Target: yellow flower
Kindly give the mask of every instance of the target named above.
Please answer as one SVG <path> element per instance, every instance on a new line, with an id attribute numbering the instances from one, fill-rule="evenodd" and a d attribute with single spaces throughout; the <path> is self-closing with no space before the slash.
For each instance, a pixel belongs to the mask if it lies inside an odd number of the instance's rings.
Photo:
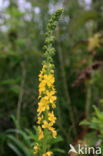
<path id="1" fill-rule="evenodd" d="M 43 119 L 43 114 L 42 116 L 38 116 L 38 120 L 37 123 L 40 124 Z"/>
<path id="2" fill-rule="evenodd" d="M 37 112 L 38 112 L 38 118 L 37 123 L 41 126 L 38 126 L 39 135 L 38 138 L 40 146 L 39 147 L 39 152 L 38 149 L 38 143 L 34 148 L 35 152 L 34 153 L 35 155 L 38 151 L 38 154 L 43 152 L 42 156 L 51 156 L 52 154 L 52 152 L 50 151 L 46 152 L 46 153 L 42 151 L 47 151 L 47 144 L 49 141 L 49 139 L 48 134 L 49 136 L 51 131 L 53 137 L 56 137 L 56 132 L 54 128 L 52 127 L 56 120 L 56 117 L 55 117 L 53 112 L 49 112 L 51 109 L 56 107 L 55 102 L 56 99 L 54 85 L 55 80 L 53 67 L 55 66 L 52 63 L 52 54 L 53 54 L 55 50 L 52 45 L 54 40 L 54 36 L 52 34 L 52 30 L 53 32 L 54 28 L 52 28 L 52 24 L 55 24 L 57 20 L 58 20 L 60 15 L 62 14 L 63 10 L 64 9 L 58 9 L 53 15 L 47 27 L 47 30 L 44 48 L 45 49 L 45 53 L 44 55 L 45 57 L 44 64 L 41 71 L 39 75 L 39 83 L 40 81 L 39 88 L 39 94 L 38 98 L 39 100 Z M 50 41 L 50 42 L 47 41 L 51 40 Z M 43 139 L 43 140 L 40 139 L 44 138 Z M 49 133 L 47 132 L 50 131 Z"/>
<path id="3" fill-rule="evenodd" d="M 42 93 L 45 92 L 46 89 L 45 88 L 46 83 L 45 82 L 43 79 L 42 81 L 39 85 L 39 95 L 41 96 Z"/>
<path id="4" fill-rule="evenodd" d="M 42 71 L 39 75 L 39 81 L 42 81 L 43 77 Z"/>
<path id="5" fill-rule="evenodd" d="M 55 97 L 57 96 L 51 96 L 50 100 L 49 98 L 50 102 L 50 103 L 54 103 L 57 98 Z"/>
<path id="6" fill-rule="evenodd" d="M 50 103 L 54 103 L 56 99 L 56 96 L 54 96 L 55 92 L 56 91 L 47 91 L 47 96 L 46 94 L 45 99 L 49 100 Z"/>
<path id="7" fill-rule="evenodd" d="M 53 85 L 54 81 L 55 81 L 54 76 L 53 74 L 48 74 L 50 75 L 44 75 L 44 79 L 46 84 L 47 84 L 48 87 L 51 87 Z"/>
<path id="8" fill-rule="evenodd" d="M 38 142 L 35 147 L 34 145 L 34 150 L 35 150 L 34 154 L 37 154 L 38 150 Z"/>
<path id="9" fill-rule="evenodd" d="M 41 156 L 51 156 L 53 153 L 50 151 L 46 153 Z"/>
<path id="10" fill-rule="evenodd" d="M 57 92 L 54 90 L 50 90 L 52 91 L 46 91 L 46 93 L 49 99 L 50 97 L 51 99 L 51 95 L 52 96 Z"/>
<path id="11" fill-rule="evenodd" d="M 53 123 L 52 122 L 48 123 L 45 119 L 43 122 L 42 128 L 46 129 L 44 128 L 50 129 L 51 127 L 52 125 L 53 127 Z"/>
<path id="12" fill-rule="evenodd" d="M 42 81 L 43 79 L 44 74 L 46 71 L 46 65 L 43 65 L 42 71 L 40 72 L 39 77 L 39 81 Z"/>
<path id="13" fill-rule="evenodd" d="M 57 133 L 53 127 L 51 126 L 53 126 L 53 122 L 48 123 L 45 119 L 43 122 L 42 128 L 46 129 L 44 128 L 46 128 L 50 130 L 52 134 L 52 135 L 55 139 L 57 135 Z"/>
<path id="14" fill-rule="evenodd" d="M 42 128 L 45 128 L 43 129 L 48 128 L 50 127 L 49 123 L 45 120 L 43 122 Z"/>
<path id="15" fill-rule="evenodd" d="M 55 118 L 54 113 L 53 111 L 51 112 L 49 112 L 48 115 L 48 120 L 52 122 L 54 124 L 56 120 L 56 116 Z"/>
<path id="16" fill-rule="evenodd" d="M 53 138 L 56 138 L 57 134 L 58 133 L 54 130 L 52 130 L 52 134 Z"/>
<path id="17" fill-rule="evenodd" d="M 53 109 L 54 108 L 56 107 L 55 102 L 56 98 L 55 94 L 56 92 L 54 86 L 55 79 L 54 78 L 54 69 L 53 71 L 50 64 L 50 68 L 51 68 L 50 74 L 46 74 L 46 65 L 44 65 L 41 72 L 40 71 L 39 80 L 40 82 L 39 87 L 39 96 L 40 100 L 38 104 L 38 110 L 37 108 L 38 115 L 38 119 L 37 123 L 40 124 L 41 124 L 41 120 L 42 121 L 42 125 L 38 127 L 39 131 L 39 140 L 43 138 L 44 136 L 42 128 L 45 129 L 47 129 L 51 131 L 52 135 L 55 138 L 56 137 L 57 133 L 53 127 L 52 127 L 56 120 L 56 116 L 55 118 L 53 110 L 52 112 L 50 112 L 48 111 L 48 118 L 47 120 L 43 120 L 43 112 L 45 112 L 45 110 L 48 110 L 50 109 L 50 105 L 51 105 Z"/>
<path id="18" fill-rule="evenodd" d="M 47 109 L 48 111 L 49 109 L 49 102 L 46 98 L 45 100 L 45 97 L 43 97 L 38 104 L 38 108 L 37 111 L 39 114 L 39 115 Z"/>
<path id="19" fill-rule="evenodd" d="M 56 138 L 57 134 L 57 133 L 53 127 L 50 127 L 49 130 L 51 131 L 53 138 Z"/>
<path id="20" fill-rule="evenodd" d="M 56 108 L 56 105 L 53 101 L 52 106 L 52 108 Z"/>
<path id="21" fill-rule="evenodd" d="M 51 70 L 51 73 L 54 74 L 54 70 Z"/>
<path id="22" fill-rule="evenodd" d="M 40 141 L 43 137 L 44 139 L 44 135 L 41 127 L 39 126 L 38 125 L 39 135 L 39 139 Z"/>

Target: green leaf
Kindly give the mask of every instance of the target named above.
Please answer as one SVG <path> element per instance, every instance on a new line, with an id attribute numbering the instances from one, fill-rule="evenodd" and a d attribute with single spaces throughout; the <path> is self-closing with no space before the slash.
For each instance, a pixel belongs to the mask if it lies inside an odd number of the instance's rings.
<path id="1" fill-rule="evenodd" d="M 17 121 L 15 116 L 13 115 L 10 116 L 16 128 L 17 126 L 18 128 L 18 121 Z M 7 131 L 6 130 L 6 132 L 7 132 Z"/>
<path id="2" fill-rule="evenodd" d="M 0 85 L 7 85 L 10 84 L 8 85 L 18 84 L 16 83 L 20 82 L 20 78 L 16 78 L 18 79 L 10 79 L 4 80 L 0 82 Z"/>
<path id="3" fill-rule="evenodd" d="M 55 152 L 64 153 L 66 152 L 62 149 L 58 148 L 53 148 L 52 151 Z"/>
<path id="4" fill-rule="evenodd" d="M 20 92 L 20 87 L 16 85 L 12 86 L 11 85 L 10 89 L 12 92 L 18 95 Z"/>
<path id="5" fill-rule="evenodd" d="M 12 152 L 13 151 L 19 156 L 23 156 L 23 155 L 14 144 L 10 143 L 8 143 L 8 146 L 11 150 L 12 148 Z"/>
<path id="6" fill-rule="evenodd" d="M 51 138 L 50 141 L 51 144 L 55 144 L 64 140 L 63 139 L 61 136 L 57 136 L 56 138 Z"/>
<path id="7" fill-rule="evenodd" d="M 31 147 L 29 136 L 24 132 L 22 130 L 16 129 L 11 129 L 6 132 L 8 133 L 13 133 L 21 135 L 19 136 L 22 137 L 22 142 L 24 142 L 26 146 L 27 145 L 29 147 Z"/>
<path id="8" fill-rule="evenodd" d="M 21 153 L 25 155 L 23 156 L 28 156 L 29 155 L 27 151 L 26 147 L 24 147 L 24 145 L 18 140 L 13 136 L 12 135 L 8 135 L 9 142 L 11 143 L 12 142 L 18 149 L 18 151 L 19 149 Z"/>
<path id="9" fill-rule="evenodd" d="M 103 114 L 101 114 L 101 112 L 99 110 L 96 106 L 93 106 L 94 109 L 97 117 L 101 120 L 103 120 Z"/>
<path id="10" fill-rule="evenodd" d="M 84 121 L 81 121 L 79 125 L 90 125 L 90 122 L 86 120 L 82 120 Z"/>

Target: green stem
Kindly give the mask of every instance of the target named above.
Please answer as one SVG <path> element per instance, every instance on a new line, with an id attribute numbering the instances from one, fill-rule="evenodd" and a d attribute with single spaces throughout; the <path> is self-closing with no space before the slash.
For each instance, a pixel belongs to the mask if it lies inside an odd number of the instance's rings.
<path id="1" fill-rule="evenodd" d="M 47 129 L 45 129 L 44 134 L 46 136 L 44 136 L 43 149 L 43 154 L 46 153 L 47 143 Z"/>
<path id="2" fill-rule="evenodd" d="M 47 144 L 48 136 L 48 130 L 46 128 L 44 131 L 44 136 L 43 149 L 43 154 L 46 153 Z M 48 121 L 48 110 L 46 110 L 45 113 L 45 120 Z"/>

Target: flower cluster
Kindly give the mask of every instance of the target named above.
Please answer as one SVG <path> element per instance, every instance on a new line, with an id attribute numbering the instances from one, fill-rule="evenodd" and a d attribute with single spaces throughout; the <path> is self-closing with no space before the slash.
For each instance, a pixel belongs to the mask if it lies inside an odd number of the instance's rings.
<path id="1" fill-rule="evenodd" d="M 52 127 L 56 120 L 56 117 L 54 116 L 54 112 L 49 110 L 51 110 L 51 108 L 55 108 L 56 107 L 55 102 L 56 98 L 55 94 L 56 92 L 54 86 L 54 80 L 55 82 L 54 76 L 54 72 L 52 69 L 49 74 L 47 74 L 47 70 L 46 65 L 43 65 L 43 68 L 39 76 L 39 82 L 40 80 L 39 89 L 39 98 L 40 100 L 38 104 L 38 110 L 37 108 L 38 115 L 38 119 L 37 123 L 41 125 L 41 126 L 37 127 L 39 128 L 39 139 L 42 139 L 44 137 L 42 129 L 47 129 L 51 131 L 53 137 L 55 138 L 56 136 L 56 132 L 54 128 Z M 46 115 L 45 117 L 45 113 L 46 111 Z"/>
<path id="2" fill-rule="evenodd" d="M 35 150 L 34 154 L 38 154 L 38 151 L 40 156 L 51 156 L 53 153 L 51 151 L 47 150 L 47 146 L 48 136 L 53 136 L 51 137 L 56 138 L 57 134 L 56 129 L 55 131 L 54 125 L 56 121 L 56 118 L 54 114 L 54 109 L 56 106 L 55 101 L 56 103 L 56 93 L 54 85 L 55 81 L 54 72 L 54 66 L 52 62 L 52 57 L 55 51 L 55 50 L 52 46 L 52 44 L 54 40 L 54 36 L 52 35 L 52 31 L 54 30 L 56 26 L 56 22 L 61 14 L 63 10 L 64 9 L 59 9 L 54 13 L 52 17 L 49 21 L 49 23 L 47 27 L 47 31 L 46 36 L 44 50 L 45 48 L 44 58 L 45 56 L 45 61 L 43 62 L 43 66 L 41 71 L 39 75 L 39 83 L 40 81 L 39 88 L 39 99 L 37 113 L 38 113 L 37 117 L 37 121 L 39 134 L 39 138 L 38 139 L 40 144 L 40 140 L 41 141 L 41 145 L 37 143 L 35 147 L 34 145 L 34 150 Z"/>
<path id="3" fill-rule="evenodd" d="M 54 114 L 54 111 L 53 110 L 56 106 L 55 102 L 56 100 L 55 92 L 56 93 L 54 86 L 55 79 L 54 76 L 54 69 L 53 71 L 52 66 L 53 65 L 49 64 L 49 73 L 48 73 L 46 64 L 45 66 L 44 64 L 41 72 L 40 71 L 39 78 L 40 83 L 39 86 L 39 99 L 38 108 L 37 110 L 38 114 L 37 118 L 38 116 L 37 122 L 39 126 L 38 125 L 39 136 L 39 140 L 44 139 L 46 134 L 45 133 L 45 129 L 48 130 L 48 135 L 50 131 L 51 135 L 52 133 L 52 137 L 56 138 L 57 133 L 54 127 L 52 126 L 55 124 L 56 118 Z M 34 147 L 35 151 L 34 153 L 35 155 L 38 151 L 38 147 L 39 148 L 38 144 Z M 49 156 L 53 153 L 51 152 L 50 151 L 45 154 L 42 155 L 44 156 Z"/>

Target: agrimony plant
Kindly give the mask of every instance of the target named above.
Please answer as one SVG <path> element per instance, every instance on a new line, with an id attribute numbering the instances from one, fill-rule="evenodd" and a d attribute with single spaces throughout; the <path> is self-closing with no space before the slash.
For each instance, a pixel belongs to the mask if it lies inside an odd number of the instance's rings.
<path id="1" fill-rule="evenodd" d="M 39 75 L 39 83 L 40 81 L 39 88 L 39 100 L 37 112 L 37 120 L 39 135 L 38 140 L 35 145 L 34 148 L 34 154 L 40 156 L 50 156 L 54 153 L 48 149 L 50 149 L 50 141 L 51 137 L 54 138 L 56 138 L 57 134 L 56 129 L 55 131 L 54 125 L 56 121 L 56 118 L 54 114 L 54 108 L 56 107 L 55 100 L 56 102 L 56 98 L 55 93 L 56 93 L 54 85 L 55 80 L 54 75 L 54 67 L 53 60 L 52 58 L 55 52 L 55 50 L 52 45 L 55 38 L 53 35 L 53 31 L 56 27 L 56 23 L 58 20 L 63 11 L 63 9 L 58 9 L 52 16 L 48 23 L 46 36 L 44 48 L 45 51 L 44 56 L 44 60 L 42 69 Z"/>

